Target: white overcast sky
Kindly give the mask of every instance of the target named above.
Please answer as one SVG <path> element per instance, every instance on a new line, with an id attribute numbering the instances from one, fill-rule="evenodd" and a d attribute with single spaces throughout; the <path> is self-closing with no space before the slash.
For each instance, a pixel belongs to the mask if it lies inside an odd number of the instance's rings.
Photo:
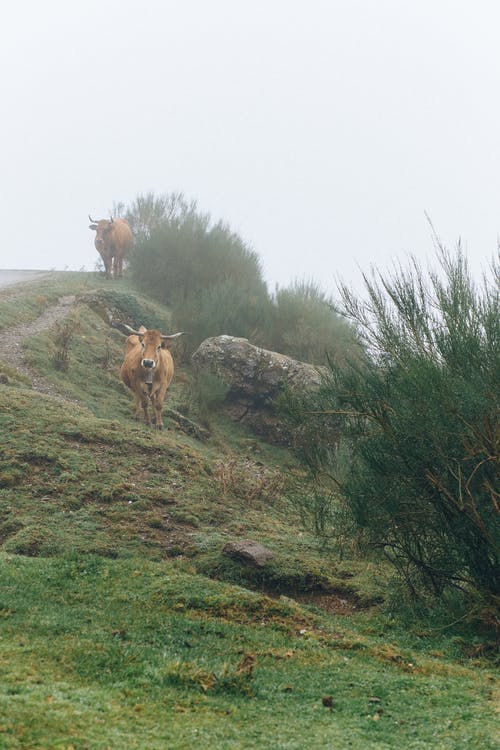
<path id="1" fill-rule="evenodd" d="M 413 254 L 426 262 L 435 256 L 427 212 L 443 242 L 452 249 L 461 238 L 477 278 L 496 254 L 500 225 L 500 3 L 496 0 L 182 0 L 19 0 L 2 4 L 0 15 L 1 268 L 94 268 L 97 257 L 87 216 L 105 217 L 114 202 L 130 203 L 139 193 L 181 191 L 215 219 L 225 219 L 259 255 L 270 288 L 304 278 L 317 280 L 328 291 L 335 290 L 337 277 L 355 286 L 372 264 L 384 270 Z"/>

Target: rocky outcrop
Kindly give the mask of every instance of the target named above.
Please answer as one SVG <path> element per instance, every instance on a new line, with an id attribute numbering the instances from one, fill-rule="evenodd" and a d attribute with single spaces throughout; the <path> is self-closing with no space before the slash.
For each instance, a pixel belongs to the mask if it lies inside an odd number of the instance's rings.
<path id="1" fill-rule="evenodd" d="M 288 444 L 288 437 L 276 411 L 276 399 L 285 389 L 301 391 L 314 389 L 320 386 L 321 380 L 320 369 L 312 365 L 295 360 L 282 354 L 264 349 L 253 345 L 246 339 L 223 335 L 206 339 L 193 354 L 193 361 L 196 367 L 206 370 L 217 376 L 229 389 L 225 405 L 227 411 L 233 419 L 247 423 L 261 436 L 275 443 Z"/>
<path id="2" fill-rule="evenodd" d="M 264 349 L 253 345 L 246 339 L 223 335 L 205 339 L 193 355 L 193 361 L 198 366 L 206 368 L 216 375 L 235 393 L 246 396 L 254 401 L 269 402 L 286 386 L 291 388 L 308 389 L 319 386 L 321 377 L 316 366 L 295 360 L 282 354 Z"/>

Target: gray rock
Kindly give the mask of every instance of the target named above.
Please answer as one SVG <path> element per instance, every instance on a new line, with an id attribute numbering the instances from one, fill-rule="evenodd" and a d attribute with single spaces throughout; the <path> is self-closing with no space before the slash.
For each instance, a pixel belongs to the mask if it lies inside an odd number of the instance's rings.
<path id="1" fill-rule="evenodd" d="M 290 442 L 290 437 L 276 410 L 276 399 L 284 389 L 303 391 L 318 388 L 321 382 L 321 368 L 295 360 L 283 354 L 252 345 L 247 339 L 222 335 L 206 339 L 193 354 L 193 362 L 196 367 L 210 372 L 218 377 L 229 389 L 224 406 L 226 412 L 233 420 L 247 424 L 257 435 L 273 443 L 287 446 Z"/>
<path id="2" fill-rule="evenodd" d="M 318 387 L 321 381 L 320 369 L 312 365 L 295 360 L 287 356 L 252 345 L 247 339 L 224 335 L 205 339 L 193 355 L 194 365 L 207 369 L 220 378 L 233 392 L 251 399 L 266 402 L 270 401 L 286 386 L 291 388 L 308 389 Z"/>
<path id="3" fill-rule="evenodd" d="M 222 550 L 223 554 L 233 559 L 259 567 L 264 567 L 268 561 L 274 557 L 274 553 L 259 543 L 252 540 L 238 540 L 238 541 L 227 543 Z"/>

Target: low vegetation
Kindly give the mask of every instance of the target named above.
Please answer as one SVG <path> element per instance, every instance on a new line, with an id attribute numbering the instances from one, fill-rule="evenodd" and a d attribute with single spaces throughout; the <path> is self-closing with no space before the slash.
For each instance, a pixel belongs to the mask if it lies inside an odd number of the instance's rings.
<path id="1" fill-rule="evenodd" d="M 9 370 L 0 382 L 0 428 L 3 442 L 0 463 L 0 748 L 102 749 L 111 747 L 188 749 L 196 743 L 218 748 L 392 748 L 493 749 L 496 745 L 494 706 L 496 698 L 490 635 L 438 608 L 424 620 L 396 605 L 388 566 L 372 554 L 364 557 L 347 548 L 340 558 L 331 539 L 319 545 L 316 536 L 301 525 L 293 493 L 299 481 L 303 496 L 316 492 L 301 464 L 290 451 L 268 445 L 223 418 L 219 411 L 204 411 L 212 436 L 203 442 L 187 435 L 167 417 L 163 434 L 134 422 L 132 401 L 117 378 L 125 337 L 111 324 L 125 319 L 137 325 L 150 319 L 169 322 L 170 312 L 138 294 L 124 281 L 105 284 L 97 275 L 57 274 L 41 283 L 0 293 L 0 328 L 30 321 L 62 294 L 76 294 L 76 303 L 66 321 L 72 333 L 65 367 L 57 369 L 54 358 L 61 341 L 54 326 L 22 343 L 31 369 L 55 388 L 53 396 L 35 392 L 27 378 Z M 274 552 L 274 559 L 263 570 L 242 564 L 222 554 L 226 541 L 255 538 Z M 188 367 L 182 365 L 168 395 L 177 410 L 204 388 L 193 385 Z"/>

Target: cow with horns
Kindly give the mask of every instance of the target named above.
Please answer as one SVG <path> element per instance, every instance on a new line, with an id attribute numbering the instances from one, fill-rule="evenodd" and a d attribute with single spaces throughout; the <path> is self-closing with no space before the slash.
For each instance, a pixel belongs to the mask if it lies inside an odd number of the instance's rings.
<path id="1" fill-rule="evenodd" d="M 110 217 L 109 219 L 93 220 L 89 214 L 90 225 L 89 228 L 97 233 L 94 242 L 96 248 L 101 256 L 104 263 L 106 277 L 110 279 L 113 274 L 116 277 L 121 277 L 123 273 L 123 259 L 129 254 L 132 249 L 133 243 L 133 235 L 127 219 Z"/>
<path id="2" fill-rule="evenodd" d="M 163 429 L 162 413 L 163 405 L 167 389 L 174 375 L 174 364 L 172 356 L 168 348 L 183 332 L 170 335 L 164 335 L 158 330 L 149 330 L 142 326 L 136 331 L 126 326 L 131 335 L 127 339 L 125 343 L 125 357 L 120 372 L 121 381 L 135 394 L 136 417 L 139 421 L 143 417 L 145 422 L 159 430 Z M 151 406 L 152 416 L 148 413 Z"/>

